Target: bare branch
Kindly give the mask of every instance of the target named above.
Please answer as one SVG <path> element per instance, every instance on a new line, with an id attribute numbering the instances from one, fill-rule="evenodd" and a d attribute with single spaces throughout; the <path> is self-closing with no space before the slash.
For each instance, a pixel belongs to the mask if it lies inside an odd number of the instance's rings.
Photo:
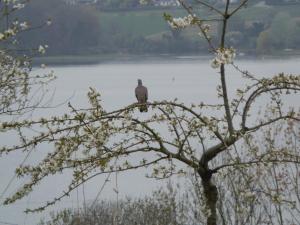
<path id="1" fill-rule="evenodd" d="M 234 9 L 230 14 L 229 12 L 229 16 L 231 16 L 235 14 L 237 12 L 244 6 L 246 5 L 249 0 L 243 0 L 238 7 Z"/>

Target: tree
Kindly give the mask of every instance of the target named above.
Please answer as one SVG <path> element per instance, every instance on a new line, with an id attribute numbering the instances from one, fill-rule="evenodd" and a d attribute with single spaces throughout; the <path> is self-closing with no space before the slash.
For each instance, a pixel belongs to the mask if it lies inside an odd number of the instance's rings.
<path id="1" fill-rule="evenodd" d="M 247 224 L 251 225 L 258 224 L 299 224 L 299 191 L 297 187 L 299 186 L 299 152 L 299 123 L 295 122 L 286 123 L 282 121 L 275 124 L 271 127 L 265 128 L 259 132 L 250 136 L 246 139 L 244 144 L 224 153 L 220 159 L 224 164 L 228 160 L 237 165 L 228 168 L 220 172 L 215 178 L 215 183 L 218 188 L 220 197 L 217 206 L 218 213 L 220 219 L 218 224 L 233 224 L 238 225 Z M 193 199 L 199 199 L 193 202 L 197 204 L 195 208 L 201 208 L 201 203 L 203 200 L 202 189 L 196 177 L 192 181 L 193 184 L 190 193 L 195 193 Z M 271 161 L 282 156 L 282 154 L 286 154 L 285 158 L 290 157 L 290 161 L 278 163 Z M 205 216 L 200 210 L 196 211 L 197 218 L 205 219 Z M 236 162 L 250 162 L 242 165 Z M 266 117 L 270 116 L 271 112 Z"/>
<path id="2" fill-rule="evenodd" d="M 261 32 L 258 37 L 256 45 L 257 45 L 256 50 L 258 54 L 270 53 L 272 49 L 271 42 L 271 36 L 269 30 L 264 30 L 266 31 Z"/>
<path id="3" fill-rule="evenodd" d="M 45 53 L 47 46 L 42 45 L 37 46 L 33 49 L 27 49 L 19 48 L 18 43 L 19 34 L 27 32 L 35 28 L 30 26 L 28 21 L 20 21 L 14 16 L 17 12 L 25 7 L 25 3 L 18 3 L 15 1 L 1 1 L 0 6 L 1 12 L 0 41 L 0 114 L 3 120 L 11 117 L 6 117 L 4 116 L 16 115 L 20 115 L 33 110 L 37 107 L 41 106 L 40 104 L 45 94 L 42 87 L 53 78 L 53 74 L 35 75 L 31 75 L 32 65 L 31 58 L 33 55 Z M 46 21 L 39 26 L 47 25 L 51 21 Z M 34 88 L 35 92 L 30 91 Z"/>
<path id="4" fill-rule="evenodd" d="M 298 94 L 300 89 L 300 77 L 295 75 L 278 74 L 271 78 L 258 78 L 250 73 L 242 70 L 234 63 L 235 51 L 232 47 L 227 46 L 226 37 L 228 24 L 233 16 L 247 4 L 248 0 L 243 0 L 232 7 L 230 1 L 226 1 L 223 9 L 217 8 L 203 1 L 197 1 L 199 5 L 212 10 L 215 14 L 213 21 L 220 21 L 222 26 L 219 44 L 212 43 L 209 33 L 210 27 L 206 20 L 196 15 L 192 8 L 182 0 L 179 1 L 188 14 L 185 18 L 174 18 L 166 13 L 165 18 L 173 29 L 183 29 L 190 26 L 196 26 L 208 44 L 210 50 L 215 56 L 211 63 L 212 67 L 216 69 L 220 78 L 220 83 L 217 87 L 218 103 L 197 103 L 189 105 L 175 101 L 165 101 L 149 103 L 152 112 L 143 118 L 137 113 L 138 103 L 108 113 L 102 106 L 99 92 L 93 89 L 87 94 L 91 105 L 90 109 L 77 109 L 69 103 L 70 113 L 61 117 L 44 118 L 34 121 L 23 121 L 7 123 L 2 123 L 3 130 L 17 130 L 21 141 L 15 146 L 7 146 L 0 149 L 1 153 L 7 153 L 18 150 L 28 151 L 45 142 L 53 144 L 53 151 L 37 164 L 19 167 L 15 170 L 18 176 L 30 176 L 31 180 L 23 186 L 14 194 L 5 200 L 4 204 L 10 204 L 30 193 L 35 186 L 48 176 L 57 174 L 67 170 L 73 170 L 73 178 L 67 189 L 61 195 L 37 209 L 28 209 L 27 212 L 42 210 L 65 197 L 79 186 L 98 175 L 137 169 L 143 167 L 152 167 L 153 171 L 151 176 L 157 178 L 166 178 L 176 174 L 184 173 L 184 167 L 194 171 L 199 180 L 203 197 L 202 201 L 207 225 L 221 224 L 222 214 L 217 212 L 221 191 L 215 182 L 218 177 L 222 177 L 222 171 L 233 171 L 237 180 L 242 174 L 240 168 L 259 166 L 265 163 L 277 164 L 292 163 L 299 163 L 299 154 L 285 149 L 270 152 L 267 158 L 255 153 L 248 161 L 238 157 L 221 160 L 223 154 L 232 152 L 236 148 L 239 154 L 246 153 L 241 146 L 244 142 L 251 141 L 251 136 L 263 128 L 270 127 L 280 121 L 300 121 L 299 114 L 285 104 L 282 96 L 291 92 Z M 248 83 L 245 87 L 240 87 L 236 91 L 234 96 L 230 97 L 226 81 L 227 74 L 225 69 L 230 66 L 238 70 Z M 264 109 L 269 109 L 273 113 L 266 117 L 262 117 L 252 122 L 249 114 L 256 114 L 254 104 L 263 96 L 270 97 L 270 103 Z M 41 129 L 40 133 L 35 136 L 26 136 L 26 129 Z M 252 173 L 252 170 L 245 170 L 244 173 Z M 136 157 L 141 158 L 138 162 Z"/>
<path id="5" fill-rule="evenodd" d="M 30 19 L 32 24 L 38 26 L 41 20 L 46 20 L 51 18 L 52 23 L 51 27 L 49 27 L 42 32 L 39 30 L 34 30 L 20 35 L 20 45 L 27 48 L 33 46 L 37 43 L 42 43 L 46 42 L 50 47 L 47 52 L 50 54 L 79 54 L 94 53 L 99 46 L 102 33 L 99 16 L 97 11 L 89 6 L 83 5 L 69 5 L 61 0 L 54 0 L 50 1 L 46 0 L 32 0 L 28 6 L 17 14 L 18 17 L 26 20 Z"/>
<path id="6" fill-rule="evenodd" d="M 254 167 L 250 165 L 238 166 L 224 170 L 214 180 L 219 192 L 220 197 L 217 206 L 217 210 L 220 217 L 219 224 L 229 225 L 277 224 L 299 224 L 299 207 L 300 202 L 299 195 L 299 163 L 262 163 Z M 78 224 L 105 225 L 115 220 L 115 224 L 143 224 L 147 225 L 164 224 L 196 225 L 205 223 L 206 213 L 203 205 L 204 195 L 198 177 L 191 173 L 185 183 L 184 190 L 178 185 L 174 185 L 169 182 L 166 189 L 161 188 L 157 191 L 153 192 L 151 196 L 138 199 L 127 199 L 119 202 L 109 201 L 94 202 L 88 209 L 64 210 L 56 214 L 46 224 L 50 225 L 59 224 L 65 225 L 74 223 Z M 232 151 L 224 152 L 221 159 L 225 163 L 228 159 L 233 162 L 238 158 L 243 161 L 252 161 L 259 157 L 269 157 L 276 153 L 286 152 L 287 147 L 293 153 L 298 152 L 300 126 L 296 123 L 288 123 L 281 122 L 269 129 L 264 129 L 246 141 L 241 147 L 243 151 Z M 283 137 L 285 141 L 281 143 Z"/>
<path id="7" fill-rule="evenodd" d="M 283 12 L 276 14 L 274 18 L 270 27 L 271 37 L 271 42 L 275 49 L 283 49 L 286 47 L 287 43 L 287 36 L 285 35 L 288 31 L 288 26 L 291 19 L 290 15 L 286 13 L 281 13 Z"/>
<path id="8" fill-rule="evenodd" d="M 18 118 L 25 116 L 29 116 L 36 109 L 49 107 L 51 99 L 48 98 L 45 87 L 51 80 L 55 78 L 52 72 L 45 71 L 33 74 L 32 71 L 32 57 L 41 54 L 45 54 L 48 45 L 37 45 L 33 48 L 21 48 L 19 44 L 19 38 L 21 33 L 24 33 L 47 26 L 51 24 L 50 20 L 45 21 L 38 26 L 30 26 L 30 22 L 26 20 L 21 20 L 15 15 L 26 6 L 26 2 L 16 1 L 0 1 L 0 114 L 1 118 L 0 133 L 5 132 L 2 126 L 3 123 L 15 120 Z M 1 194 L 1 199 L 8 189 L 9 184 Z M 43 63 L 40 67 L 44 68 L 46 67 Z"/>

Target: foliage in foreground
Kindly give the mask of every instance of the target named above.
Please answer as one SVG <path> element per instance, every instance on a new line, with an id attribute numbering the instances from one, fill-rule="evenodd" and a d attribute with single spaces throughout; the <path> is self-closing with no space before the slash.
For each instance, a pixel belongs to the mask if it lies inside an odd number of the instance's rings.
<path id="1" fill-rule="evenodd" d="M 71 170 L 73 174 L 71 181 L 61 195 L 36 209 L 28 209 L 27 212 L 41 211 L 67 196 L 81 185 L 98 175 L 147 168 L 152 169 L 151 178 L 163 179 L 178 174 L 186 174 L 186 171 L 194 171 L 201 195 L 199 207 L 202 213 L 197 219 L 199 223 L 214 225 L 231 221 L 233 215 L 244 223 L 260 224 L 269 220 L 264 215 L 271 216 L 273 211 L 282 215 L 283 207 L 299 209 L 293 204 L 285 204 L 287 196 L 278 197 L 287 182 L 280 183 L 278 173 L 288 165 L 298 165 L 300 161 L 299 151 L 288 148 L 288 142 L 271 142 L 270 148 L 258 147 L 253 137 L 264 129 L 269 130 L 280 122 L 289 122 L 286 124 L 299 124 L 300 116 L 297 109 L 290 107 L 287 97 L 298 97 L 300 89 L 300 76 L 280 73 L 270 77 L 258 77 L 247 71 L 242 70 L 233 62 L 236 56 L 234 47 L 228 46 L 226 33 L 230 19 L 247 4 L 248 0 L 242 0 L 232 9 L 228 0 L 222 9 L 216 8 L 203 1 L 197 2 L 213 11 L 216 19 L 222 24 L 221 37 L 217 46 L 211 39 L 209 21 L 195 14 L 192 7 L 180 0 L 188 15 L 178 18 L 165 14 L 165 19 L 173 30 L 182 30 L 188 27 L 197 28 L 213 54 L 211 64 L 220 80 L 216 88 L 217 102 L 203 103 L 199 98 L 199 102 L 189 105 L 176 101 L 163 101 L 149 103 L 150 111 L 143 117 L 137 112 L 138 104 L 134 104 L 109 112 L 103 108 L 99 93 L 92 88 L 88 94 L 90 108 L 78 109 L 69 103 L 70 112 L 62 116 L 2 123 L 2 131 L 16 131 L 20 142 L 12 146 L 2 146 L 0 153 L 4 154 L 19 151 L 29 152 L 33 149 L 38 149 L 44 143 L 50 144 L 54 149 L 47 156 L 34 165 L 23 165 L 15 169 L 19 177 L 31 178 L 20 189 L 6 199 L 4 204 L 11 204 L 29 194 L 39 184 L 48 177 Z M 245 191 L 243 198 L 249 197 L 246 201 L 249 217 L 242 216 L 243 210 L 234 204 L 231 209 L 227 207 L 224 212 L 222 202 L 225 198 L 223 187 L 230 187 L 230 183 L 238 183 L 240 186 L 232 185 L 227 195 L 234 195 L 228 202 L 235 200 Z M 226 72 L 228 67 L 236 68 L 246 85 L 235 90 L 229 90 L 226 80 L 231 75 Z M 256 189 L 258 177 L 266 182 Z M 281 215 L 278 220 L 282 225 L 286 218 Z M 270 197 L 270 203 L 265 210 L 265 201 Z M 27 135 L 30 130 L 36 130 L 35 135 Z M 241 179 L 250 186 L 241 186 Z M 257 113 L 258 103 L 263 114 Z M 251 208 L 254 203 L 259 203 L 259 207 Z M 250 148 L 244 149 L 245 142 Z M 226 184 L 228 176 L 232 179 Z M 263 104 L 268 98 L 268 105 Z M 287 173 L 296 170 L 291 168 Z"/>
<path id="2" fill-rule="evenodd" d="M 0 27 L 0 103 L 0 115 L 3 121 L 10 118 L 6 116 L 18 115 L 19 116 L 28 112 L 32 111 L 38 107 L 43 107 L 42 103 L 46 93 L 44 87 L 48 82 L 54 78 L 53 73 L 46 72 L 41 74 L 32 74 L 32 58 L 33 56 L 46 53 L 47 45 L 38 45 L 24 49 L 19 46 L 19 37 L 21 33 L 25 33 L 38 28 L 36 27 L 30 27 L 30 22 L 23 20 L 19 20 L 16 14 L 27 5 L 18 1 L 0 1 L 0 23 L 2 24 Z M 45 21 L 39 26 L 42 27 L 51 24 L 51 21 Z M 2 126 L 0 126 L 0 130 L 2 130 Z"/>
<path id="3" fill-rule="evenodd" d="M 159 225 L 188 225 L 188 220 L 185 214 L 187 210 L 182 200 L 178 199 L 178 194 L 176 190 L 169 185 L 167 190 L 161 189 L 152 193 L 152 195 L 147 197 L 135 199 L 128 198 L 124 200 L 116 201 L 103 201 L 99 202 L 94 205 L 87 208 L 64 210 L 58 213 L 52 213 L 51 220 L 46 222 L 44 221 L 39 224 L 43 224 L 48 225 L 59 225 L 57 224 L 70 225 L 72 224 L 81 225 L 85 224 L 90 225 L 105 225 L 109 224 L 130 225 Z"/>
<path id="4" fill-rule="evenodd" d="M 220 196 L 217 206 L 218 214 L 220 218 L 219 224 L 234 225 L 241 225 L 245 224 L 252 225 L 259 224 L 263 225 L 272 224 L 276 225 L 293 224 L 300 224 L 300 204 L 299 179 L 300 169 L 298 163 L 286 163 L 280 164 L 262 163 L 257 166 L 241 166 L 223 171 L 219 176 L 214 177 Z M 69 225 L 74 224 L 105 225 L 110 224 L 129 225 L 133 224 L 142 225 L 194 225 L 205 224 L 206 216 L 206 211 L 204 203 L 203 189 L 199 183 L 199 177 L 192 174 L 191 172 L 183 186 L 175 185 L 169 182 L 166 187 L 153 192 L 151 196 L 137 199 L 127 199 L 119 201 L 103 201 L 91 204 L 86 208 L 64 210 L 52 215 L 50 221 L 44 221 L 40 224 L 55 225 Z M 285 123 L 280 123 L 270 129 L 265 130 L 240 147 L 248 153 L 242 154 L 236 149 L 231 152 L 226 152 L 222 160 L 230 158 L 243 161 L 250 160 L 259 154 L 261 158 L 270 156 L 275 153 L 280 154 L 286 148 L 295 153 L 299 151 L 300 137 L 300 125 L 292 122 L 287 127 Z"/>

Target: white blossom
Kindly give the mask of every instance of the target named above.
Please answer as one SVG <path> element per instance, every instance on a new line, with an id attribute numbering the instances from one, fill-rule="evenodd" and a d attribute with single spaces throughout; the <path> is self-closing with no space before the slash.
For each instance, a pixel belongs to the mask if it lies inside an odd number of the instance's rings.
<path id="1" fill-rule="evenodd" d="M 0 40 L 4 40 L 5 39 L 5 35 L 2 33 L 0 33 Z"/>
<path id="2" fill-rule="evenodd" d="M 141 0 L 138 2 L 142 5 L 147 5 L 148 4 L 147 0 Z"/>
<path id="3" fill-rule="evenodd" d="M 184 17 L 172 18 L 172 19 L 168 21 L 169 25 L 174 29 L 185 28 L 192 25 L 194 21 L 195 17 L 193 15 L 189 14 L 188 16 Z"/>
<path id="4" fill-rule="evenodd" d="M 30 62 L 26 61 L 24 61 L 23 64 L 24 66 L 29 67 L 30 66 Z"/>
<path id="5" fill-rule="evenodd" d="M 38 49 L 38 52 L 42 54 L 45 54 L 46 52 L 46 50 L 44 46 L 40 45 Z"/>
<path id="6" fill-rule="evenodd" d="M 211 61 L 211 67 L 215 69 L 220 67 L 222 63 L 223 64 L 232 64 L 234 59 L 236 55 L 236 53 L 235 49 L 231 48 L 220 48 L 216 50 L 216 54 L 215 58 Z"/>
<path id="7" fill-rule="evenodd" d="M 204 33 L 208 33 L 209 32 L 211 27 L 210 26 L 209 24 L 204 24 L 203 26 L 202 24 L 202 29 Z"/>
<path id="8" fill-rule="evenodd" d="M 3 32 L 9 36 L 13 36 L 16 35 L 16 31 L 13 29 L 10 28 L 5 31 Z"/>
<path id="9" fill-rule="evenodd" d="M 49 26 L 52 24 L 52 20 L 50 19 L 49 19 L 46 21 L 46 25 Z"/>
<path id="10" fill-rule="evenodd" d="M 19 4 L 13 5 L 13 9 L 19 9 L 17 10 L 24 8 L 25 6 L 25 4 L 17 3 Z"/>
<path id="11" fill-rule="evenodd" d="M 20 23 L 18 22 L 20 21 L 16 20 L 15 21 L 14 20 L 12 24 L 16 26 Z"/>
<path id="12" fill-rule="evenodd" d="M 27 22 L 26 21 L 21 23 L 20 24 L 20 28 L 23 30 L 27 29 L 29 26 Z"/>

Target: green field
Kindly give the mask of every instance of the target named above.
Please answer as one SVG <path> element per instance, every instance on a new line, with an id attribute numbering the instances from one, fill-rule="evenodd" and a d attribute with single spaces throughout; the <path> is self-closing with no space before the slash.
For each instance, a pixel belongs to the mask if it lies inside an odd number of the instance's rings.
<path id="1" fill-rule="evenodd" d="M 155 34 L 170 30 L 170 29 L 166 21 L 164 20 L 163 15 L 165 12 L 170 14 L 175 17 L 183 16 L 186 15 L 186 11 L 182 9 L 168 9 L 164 10 L 145 10 L 131 11 L 109 12 L 100 12 L 99 15 L 103 30 L 111 29 L 111 26 L 115 26 L 118 28 L 118 32 L 122 32 L 129 33 L 135 35 L 146 36 Z M 199 12 L 199 15 L 203 15 L 203 17 L 209 16 L 207 12 L 202 9 L 197 11 Z"/>
<path id="2" fill-rule="evenodd" d="M 163 11 L 131 11 L 127 12 L 100 12 L 100 20 L 104 30 L 112 27 L 110 26 L 118 26 L 118 32 L 132 33 L 132 34 L 145 36 L 150 35 L 154 33 L 158 33 L 167 29 L 168 28 L 166 23 L 163 19 L 162 14 L 163 16 Z"/>

